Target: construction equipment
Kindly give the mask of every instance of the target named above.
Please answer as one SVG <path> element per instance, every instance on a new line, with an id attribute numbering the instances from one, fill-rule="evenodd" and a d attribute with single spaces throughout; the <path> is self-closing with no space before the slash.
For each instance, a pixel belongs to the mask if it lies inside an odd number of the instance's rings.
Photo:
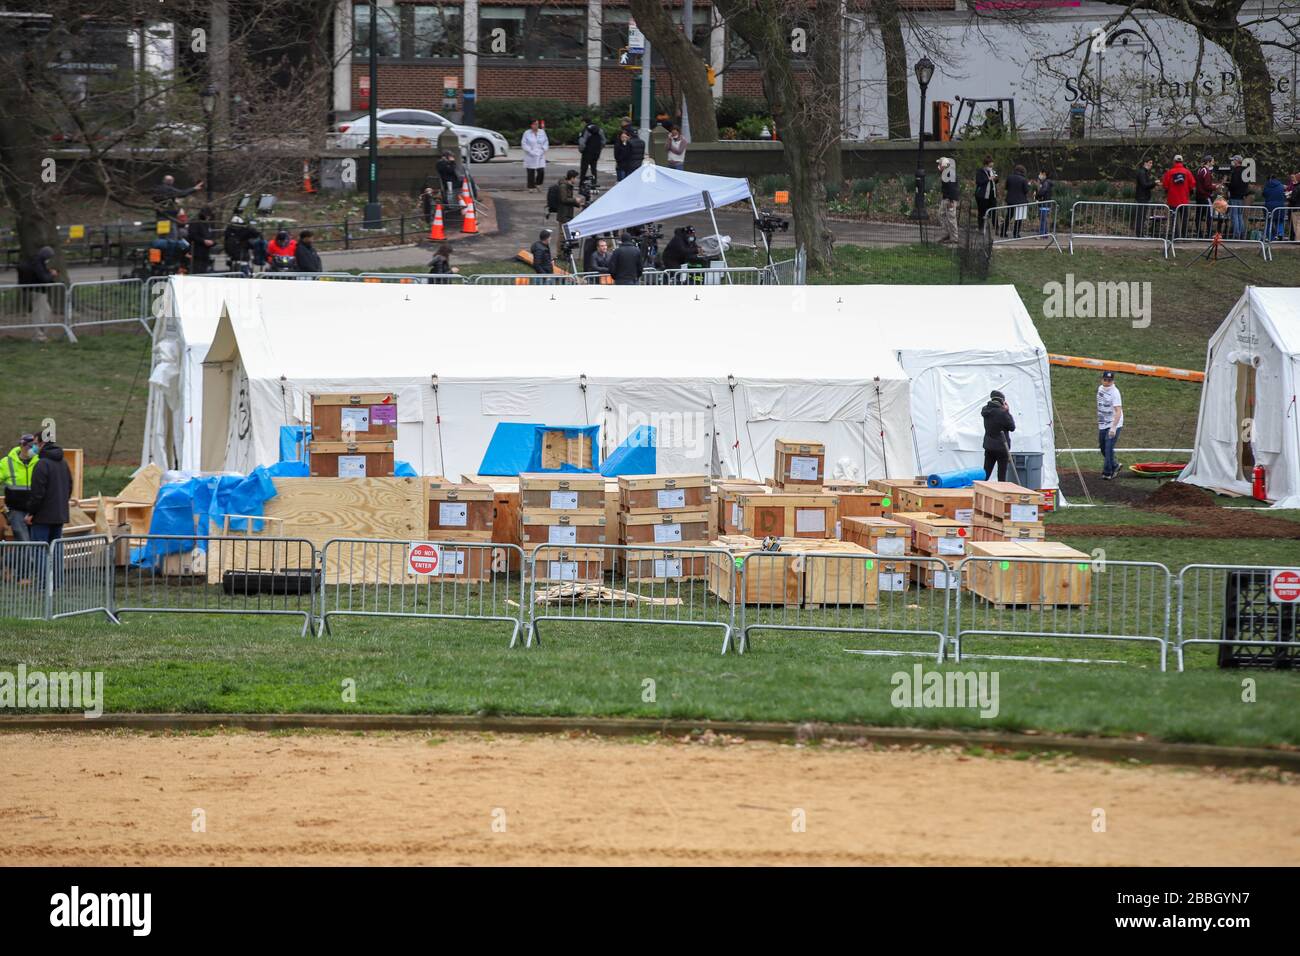
<path id="1" fill-rule="evenodd" d="M 978 135 L 988 138 L 1002 138 L 1016 135 L 1018 131 L 1015 113 L 1015 101 L 1013 97 L 997 98 L 968 98 L 957 96 L 957 115 L 952 125 L 954 138 L 965 139 Z"/>

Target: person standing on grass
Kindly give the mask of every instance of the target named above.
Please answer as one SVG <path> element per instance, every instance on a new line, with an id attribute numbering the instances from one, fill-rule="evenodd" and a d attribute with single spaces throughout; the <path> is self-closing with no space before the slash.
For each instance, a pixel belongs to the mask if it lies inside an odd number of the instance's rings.
<path id="1" fill-rule="evenodd" d="M 536 274 L 547 276 L 553 275 L 553 259 L 550 247 L 550 239 L 553 231 L 547 228 L 540 231 L 538 240 L 534 242 L 530 248 L 533 269 Z"/>
<path id="2" fill-rule="evenodd" d="M 946 234 L 939 240 L 940 244 L 958 243 L 957 209 L 960 197 L 960 187 L 956 177 L 954 160 L 949 157 L 941 157 L 937 162 L 941 184 L 940 220 Z"/>
<path id="3" fill-rule="evenodd" d="M 1161 183 L 1164 190 L 1166 203 L 1170 210 L 1170 223 L 1175 235 L 1182 235 L 1186 225 L 1187 211 L 1186 207 L 1190 200 L 1193 186 L 1193 174 L 1184 164 L 1182 155 L 1174 155 L 1174 163 L 1162 178 Z"/>
<path id="4" fill-rule="evenodd" d="M 1211 224 L 1211 208 L 1217 187 L 1213 156 L 1207 153 L 1203 157 L 1202 164 L 1195 174 L 1196 230 L 1197 237 L 1209 238 L 1213 230 Z"/>
<path id="5" fill-rule="evenodd" d="M 984 155 L 983 164 L 976 174 L 975 179 L 976 199 L 980 228 L 983 229 L 986 217 L 990 215 L 988 211 L 996 205 L 996 187 L 998 175 L 993 166 L 993 159 L 991 155 Z M 997 226 L 994 215 L 989 224 L 990 234 Z"/>
<path id="6" fill-rule="evenodd" d="M 30 489 L 32 476 L 38 460 L 35 444 L 35 435 L 26 433 L 20 436 L 20 441 L 0 462 L 0 493 L 6 488 Z M 12 508 L 7 511 L 6 519 L 15 540 L 21 542 L 30 541 L 29 527 L 26 521 L 28 511 Z"/>
<path id="7" fill-rule="evenodd" d="M 1102 479 L 1111 480 L 1118 476 L 1119 466 L 1115 457 L 1115 450 L 1124 422 L 1124 416 L 1120 390 L 1114 385 L 1114 371 L 1104 371 L 1097 393 L 1098 441 L 1103 460 Z"/>
<path id="8" fill-rule="evenodd" d="M 1022 225 L 1027 216 L 1029 186 L 1025 166 L 1016 164 L 1006 183 L 1006 200 L 1011 209 L 1003 221 L 1001 235 L 1006 238 L 1009 221 L 1013 224 L 1012 238 L 1020 238 Z"/>
<path id="9" fill-rule="evenodd" d="M 1047 236 L 1049 232 L 1049 223 L 1052 199 L 1055 183 L 1050 177 L 1050 171 L 1046 169 L 1041 169 L 1038 175 L 1038 179 L 1035 189 L 1035 200 L 1039 205 L 1040 227 L 1039 236 Z"/>
<path id="10" fill-rule="evenodd" d="M 1148 204 L 1152 202 L 1153 192 L 1157 182 L 1153 172 L 1153 161 L 1150 157 L 1143 160 L 1136 171 L 1135 180 L 1135 194 L 1134 203 L 1139 204 Z M 1145 233 L 1145 223 L 1146 213 L 1141 209 L 1134 209 L 1134 235 L 1141 238 Z"/>
<path id="11" fill-rule="evenodd" d="M 1244 210 L 1240 207 L 1248 205 L 1252 186 L 1245 179 L 1244 161 L 1242 155 L 1232 155 L 1231 160 L 1231 170 L 1228 182 L 1228 199 L 1231 217 L 1231 238 L 1236 239 L 1244 239 L 1246 235 Z"/>
<path id="12" fill-rule="evenodd" d="M 528 191 L 536 191 L 544 182 L 546 163 L 546 156 L 549 149 L 549 139 L 539 120 L 533 120 L 521 140 L 521 147 L 524 154 L 523 164 L 526 171 Z"/>
<path id="13" fill-rule="evenodd" d="M 984 425 L 984 436 L 983 440 L 985 480 L 991 480 L 996 465 L 997 481 L 1005 481 L 1010 458 L 1010 433 L 1015 430 L 1015 422 L 1003 393 L 998 390 L 991 390 L 989 402 L 980 410 Z"/>
<path id="14" fill-rule="evenodd" d="M 1266 211 L 1267 220 L 1269 224 L 1265 231 L 1272 230 L 1274 235 L 1265 237 L 1270 240 L 1281 239 L 1285 234 L 1285 216 L 1276 210 L 1286 207 L 1287 201 L 1285 186 L 1277 173 L 1272 173 L 1264 185 L 1262 191 L 1262 201 Z"/>
<path id="15" fill-rule="evenodd" d="M 585 200 L 577 190 L 578 176 L 578 170 L 570 169 L 566 172 L 564 180 L 559 184 L 559 192 L 557 204 L 557 221 L 561 228 L 557 231 L 556 244 L 556 253 L 557 257 L 562 254 L 564 238 L 563 225 L 572 220 L 577 213 L 577 209 L 584 204 Z"/>
<path id="16" fill-rule="evenodd" d="M 69 519 L 72 476 L 64 457 L 63 449 L 54 442 L 38 434 L 36 438 L 36 446 L 39 458 L 32 472 L 29 508 L 25 520 L 29 528 L 32 541 L 50 543 L 62 538 L 63 528 Z M 55 562 L 55 586 L 58 587 L 61 562 Z"/>

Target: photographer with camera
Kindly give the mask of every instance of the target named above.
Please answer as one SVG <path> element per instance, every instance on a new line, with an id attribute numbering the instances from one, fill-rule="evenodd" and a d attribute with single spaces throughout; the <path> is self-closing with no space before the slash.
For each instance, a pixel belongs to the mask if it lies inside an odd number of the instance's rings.
<path id="1" fill-rule="evenodd" d="M 556 206 L 556 213 L 557 221 L 561 228 L 557 232 L 557 256 L 560 253 L 564 239 L 564 225 L 575 217 L 577 208 L 585 204 L 585 199 L 576 191 L 578 171 L 570 168 L 559 185 Z"/>
<path id="2" fill-rule="evenodd" d="M 694 227 L 688 226 L 675 228 L 673 237 L 668 244 L 663 253 L 663 266 L 665 270 L 677 270 L 686 265 L 696 265 L 704 262 L 699 250 Z"/>

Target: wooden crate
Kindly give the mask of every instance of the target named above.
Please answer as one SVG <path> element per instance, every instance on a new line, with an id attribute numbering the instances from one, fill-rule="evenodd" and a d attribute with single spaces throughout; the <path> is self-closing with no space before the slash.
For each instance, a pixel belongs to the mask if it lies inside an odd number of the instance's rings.
<path id="1" fill-rule="evenodd" d="M 339 442 L 314 442 L 310 443 L 310 473 L 312 477 L 359 478 L 392 477 L 394 470 L 394 442 L 369 442 L 350 444 Z"/>
<path id="2" fill-rule="evenodd" d="M 802 577 L 791 555 L 766 555 L 756 549 L 737 549 L 735 545 L 730 545 L 735 554 L 754 554 L 744 564 L 745 573 L 737 575 L 737 593 L 734 597 L 738 604 L 798 607 L 801 601 Z M 729 603 L 734 599 L 730 589 L 734 558 L 729 555 L 715 553 L 710 555 L 708 587 L 710 591 Z M 725 543 L 714 542 L 718 547 L 729 547 Z"/>
<path id="3" fill-rule="evenodd" d="M 68 466 L 71 476 L 71 499 L 81 499 L 84 495 L 84 450 L 79 448 L 64 448 L 64 459 Z"/>
<path id="4" fill-rule="evenodd" d="M 841 522 L 850 517 L 887 518 L 897 506 L 897 502 L 881 491 L 863 486 L 851 489 L 827 486 L 826 491 L 837 496 L 839 518 Z M 889 498 L 889 505 L 884 503 Z"/>
<path id="5" fill-rule="evenodd" d="M 434 540 L 447 540 L 446 535 L 455 534 L 454 540 L 493 540 L 495 493 L 490 486 L 447 482 L 432 478 L 428 483 L 429 516 L 428 525 L 430 538 Z"/>
<path id="6" fill-rule="evenodd" d="M 911 577 L 913 563 L 905 561 L 895 561 L 887 559 L 876 559 L 876 565 L 877 589 L 878 593 L 904 592 L 910 590 L 912 582 Z"/>
<path id="7" fill-rule="evenodd" d="M 937 556 L 945 558 L 966 556 L 970 535 L 970 525 L 950 518 L 936 516 L 928 520 L 918 521 L 914 524 L 914 546 L 917 554 Z"/>
<path id="8" fill-rule="evenodd" d="M 833 538 L 838 518 L 837 501 L 835 495 L 775 493 L 770 495 L 740 495 L 735 502 L 740 514 L 740 533 L 760 539 L 766 537 Z"/>
<path id="9" fill-rule="evenodd" d="M 350 424 L 354 437 L 350 440 L 357 442 L 397 441 L 397 408 L 395 395 L 391 393 L 364 393 L 358 394 L 332 393 L 311 395 L 311 435 L 313 442 L 342 442 Z"/>
<path id="10" fill-rule="evenodd" d="M 897 491 L 895 506 L 897 511 L 912 512 L 926 512 L 961 521 L 969 525 L 973 517 L 973 492 L 969 489 L 950 489 L 921 487 L 901 488 Z"/>
<path id="11" fill-rule="evenodd" d="M 1043 563 L 1028 561 L 1004 560 L 974 561 L 969 564 L 969 589 L 999 607 L 1022 606 L 1035 609 L 1051 606 L 1086 606 L 1090 603 L 1092 569 L 1089 556 L 1065 545 L 1054 542 L 1003 541 L 999 542 L 976 542 L 971 545 L 971 556 L 999 559 L 1034 558 L 1067 559 L 1067 563 Z"/>
<path id="12" fill-rule="evenodd" d="M 504 545 L 521 545 L 519 520 L 520 501 L 519 478 L 512 476 L 484 476 L 461 474 L 461 484 L 486 485 L 493 490 L 493 505 L 492 542 Z M 511 548 L 507 548 L 510 571 L 518 571 L 520 567 L 520 555 Z"/>
<path id="13" fill-rule="evenodd" d="M 1009 482 L 977 481 L 973 483 L 974 507 L 977 513 L 1015 522 L 1031 522 L 1039 520 L 1039 513 L 1046 499 L 1041 492 L 1023 487 Z"/>
<path id="14" fill-rule="evenodd" d="M 625 580 L 646 583 L 670 583 L 676 581 L 703 580 L 707 578 L 710 555 L 677 550 L 638 549 L 616 552 L 615 569 Z M 708 546 L 704 543 L 698 546 Z"/>
<path id="15" fill-rule="evenodd" d="M 841 517 L 842 536 L 843 540 L 853 543 L 882 556 L 902 556 L 910 551 L 912 528 L 906 524 L 889 518 L 871 517 Z"/>
<path id="16" fill-rule="evenodd" d="M 551 544 L 570 547 L 585 545 L 603 545 L 607 543 L 607 524 L 603 508 L 599 513 L 557 511 L 546 509 L 531 509 L 524 507 L 520 513 L 520 542 L 525 552 L 530 552 L 539 545 Z"/>
<path id="17" fill-rule="evenodd" d="M 1013 522 L 983 514 L 977 514 L 974 519 L 973 536 L 974 540 L 985 541 L 1014 540 L 1045 540 L 1045 527 L 1042 522 Z"/>
<path id="18" fill-rule="evenodd" d="M 840 541 L 831 541 L 804 553 L 804 573 L 802 602 L 805 609 L 837 605 L 872 606 L 878 604 L 878 573 L 875 568 L 877 556 L 868 549 L 856 544 Z M 783 544 L 783 550 L 803 551 L 808 545 L 802 540 Z M 843 557 L 851 553 L 854 557 Z"/>
<path id="19" fill-rule="evenodd" d="M 542 509 L 556 511 L 568 511 L 606 513 L 606 478 L 600 475 L 569 475 L 529 474 L 519 475 L 520 502 L 523 509 Z"/>
<path id="20" fill-rule="evenodd" d="M 643 514 L 619 513 L 619 544 L 645 544 L 669 547 L 676 545 L 703 544 L 708 542 L 709 519 L 707 510 L 688 510 Z"/>
<path id="21" fill-rule="evenodd" d="M 544 470 L 557 471 L 566 465 L 576 468 L 590 469 L 595 465 L 590 434 L 568 434 L 564 429 L 547 429 L 542 432 L 541 453 L 541 465 Z"/>
<path id="22" fill-rule="evenodd" d="M 772 493 L 772 489 L 760 482 L 732 480 L 718 483 L 715 489 L 718 536 L 733 535 L 741 535 L 742 514 L 737 504 L 739 497 L 749 495 L 760 495 Z"/>
<path id="23" fill-rule="evenodd" d="M 651 514 L 664 511 L 700 510 L 709 508 L 711 502 L 710 479 L 705 475 L 653 475 L 649 476 L 622 476 L 617 479 L 621 511 L 631 514 Z"/>
<path id="24" fill-rule="evenodd" d="M 958 566 L 965 556 L 947 556 L 933 555 L 931 556 L 917 556 L 924 558 L 935 558 L 944 562 L 946 569 L 941 569 L 934 565 L 932 561 L 919 560 L 911 564 L 912 580 L 923 587 L 955 590 L 963 587 L 962 580 L 966 572 L 958 570 Z"/>
<path id="25" fill-rule="evenodd" d="M 438 574 L 418 579 L 433 582 L 435 587 L 438 580 L 454 580 L 460 582 L 482 582 L 491 580 L 492 576 L 496 549 L 489 546 L 458 548 L 453 544 L 442 546 Z M 470 543 L 489 545 L 491 542 L 465 541 L 466 545 Z M 442 541 L 457 541 L 454 537 L 443 536 Z"/>
<path id="26" fill-rule="evenodd" d="M 774 484 L 778 488 L 820 488 L 825 477 L 825 446 L 821 443 L 777 438 L 775 444 Z"/>
<path id="27" fill-rule="evenodd" d="M 564 551 L 551 549 L 546 549 L 542 554 L 542 559 L 533 562 L 533 576 L 535 581 L 550 583 L 572 582 L 585 583 L 598 583 L 603 581 L 605 569 L 604 552 L 581 549 Z"/>
<path id="28" fill-rule="evenodd" d="M 923 488 L 927 486 L 927 478 L 923 476 L 909 478 L 870 479 L 867 484 L 872 488 L 884 492 L 887 496 L 897 497 L 899 490 L 906 488 Z"/>

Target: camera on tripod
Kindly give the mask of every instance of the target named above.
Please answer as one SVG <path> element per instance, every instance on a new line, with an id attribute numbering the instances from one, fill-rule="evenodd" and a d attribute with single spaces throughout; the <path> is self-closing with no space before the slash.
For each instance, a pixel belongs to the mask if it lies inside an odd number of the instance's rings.
<path id="1" fill-rule="evenodd" d="M 760 211 L 754 221 L 756 228 L 770 236 L 779 231 L 787 231 L 789 227 L 789 220 L 776 214 Z"/>
<path id="2" fill-rule="evenodd" d="M 596 176 L 592 173 L 582 178 L 578 187 L 578 191 L 589 203 L 594 195 L 598 195 L 600 191 L 597 185 Z"/>

